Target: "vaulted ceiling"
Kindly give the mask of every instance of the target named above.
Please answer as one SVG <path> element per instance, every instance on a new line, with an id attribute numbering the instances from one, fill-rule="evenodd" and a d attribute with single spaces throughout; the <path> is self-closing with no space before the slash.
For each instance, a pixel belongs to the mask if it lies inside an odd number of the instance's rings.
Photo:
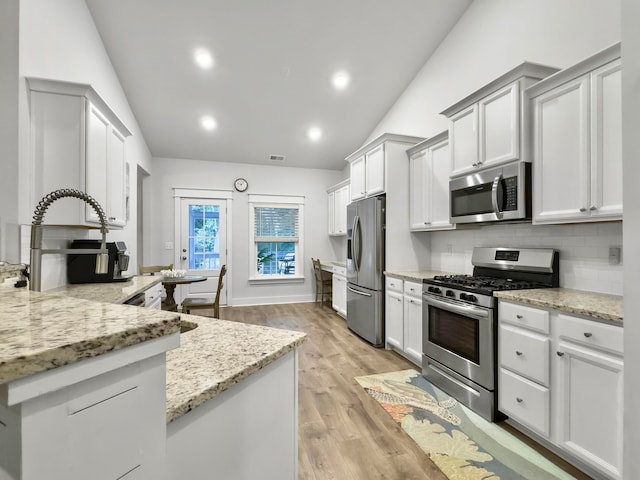
<path id="1" fill-rule="evenodd" d="M 472 0 L 131 0 L 86 0 L 99 32 L 152 154 L 161 157 L 334 169 L 345 168 L 344 158 L 361 146 L 463 13 Z M 214 64 L 206 70 L 196 66 L 193 54 L 198 47 L 209 50 Z M 344 90 L 335 90 L 330 79 L 337 71 L 347 72 L 351 80 Z M 215 129 L 206 131 L 200 124 L 203 114 L 215 119 Z M 321 137 L 314 141 L 307 136 L 311 127 L 320 129 Z M 270 161 L 269 155 L 283 155 L 284 161 Z"/>

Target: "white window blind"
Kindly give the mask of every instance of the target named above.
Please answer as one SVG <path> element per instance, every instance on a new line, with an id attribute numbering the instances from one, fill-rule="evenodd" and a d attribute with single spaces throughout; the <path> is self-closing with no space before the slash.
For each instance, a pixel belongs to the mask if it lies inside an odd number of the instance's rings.
<path id="1" fill-rule="evenodd" d="M 254 237 L 256 242 L 276 242 L 285 240 L 297 242 L 299 239 L 299 211 L 298 207 L 292 208 L 286 205 L 278 206 L 262 206 L 256 205 L 254 208 L 254 222 L 255 226 Z"/>

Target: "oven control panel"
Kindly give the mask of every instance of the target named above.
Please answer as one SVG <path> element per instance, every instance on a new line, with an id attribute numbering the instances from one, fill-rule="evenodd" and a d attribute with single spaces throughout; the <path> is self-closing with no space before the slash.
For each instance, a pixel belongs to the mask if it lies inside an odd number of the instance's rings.
<path id="1" fill-rule="evenodd" d="M 495 300 L 493 296 L 490 295 L 478 294 L 458 289 L 441 286 L 425 284 L 423 287 L 423 297 L 430 297 L 458 304 L 471 304 L 489 308 L 493 308 L 495 304 Z"/>

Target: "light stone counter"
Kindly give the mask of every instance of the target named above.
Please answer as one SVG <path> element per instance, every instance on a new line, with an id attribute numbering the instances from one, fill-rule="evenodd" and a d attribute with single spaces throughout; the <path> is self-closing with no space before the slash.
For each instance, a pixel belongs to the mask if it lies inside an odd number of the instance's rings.
<path id="1" fill-rule="evenodd" d="M 61 294 L 67 297 L 70 297 L 100 302 L 120 304 L 156 284 L 161 282 L 162 276 L 135 276 L 126 282 L 79 284 L 67 285 L 47 291 L 48 294 Z"/>
<path id="2" fill-rule="evenodd" d="M 437 275 L 454 275 L 455 273 L 439 271 L 435 270 L 422 270 L 418 271 L 384 271 L 385 276 L 410 281 L 422 283 L 423 280 L 431 278 Z"/>
<path id="3" fill-rule="evenodd" d="M 615 295 L 561 288 L 518 290 L 494 292 L 494 296 L 502 299 L 534 306 L 557 310 L 565 313 L 582 315 L 596 319 L 608 321 L 615 324 L 622 325 L 623 319 L 623 297 Z"/>
<path id="4" fill-rule="evenodd" d="M 33 292 L 26 289 L 0 288 L 0 384 L 48 370 L 178 332 L 180 328 L 179 314 L 90 301 L 42 292 Z"/>
<path id="5" fill-rule="evenodd" d="M 167 407 L 166 418 L 169 423 L 230 388 L 302 344 L 306 338 L 306 334 L 299 332 L 183 314 L 181 317 L 184 325 L 197 328 L 181 334 L 181 347 L 167 352 Z"/>

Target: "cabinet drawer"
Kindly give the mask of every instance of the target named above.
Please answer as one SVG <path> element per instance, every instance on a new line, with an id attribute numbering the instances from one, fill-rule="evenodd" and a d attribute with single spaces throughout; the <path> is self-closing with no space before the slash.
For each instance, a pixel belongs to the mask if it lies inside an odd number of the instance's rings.
<path id="1" fill-rule="evenodd" d="M 403 284 L 404 284 L 403 280 L 391 277 L 386 277 L 386 288 L 387 290 L 396 292 L 403 293 Z"/>
<path id="2" fill-rule="evenodd" d="M 599 322 L 575 317 L 559 313 L 558 318 L 557 330 L 560 338 L 569 340 L 592 347 L 601 349 L 621 354 L 623 353 L 623 328 L 617 326 L 604 324 Z"/>
<path id="3" fill-rule="evenodd" d="M 422 284 L 417 282 L 405 281 L 404 284 L 404 294 L 412 296 L 421 298 L 422 292 Z"/>
<path id="4" fill-rule="evenodd" d="M 144 292 L 145 298 L 145 305 L 147 306 L 153 303 L 156 299 L 161 298 L 164 289 L 161 283 L 153 286 L 148 289 Z"/>
<path id="5" fill-rule="evenodd" d="M 548 334 L 549 332 L 549 311 L 538 309 L 501 301 L 499 305 L 499 318 L 501 322 L 505 322 L 535 331 Z"/>
<path id="6" fill-rule="evenodd" d="M 334 265 L 333 268 L 333 274 L 336 275 L 344 277 L 346 277 L 346 267 L 345 267 Z"/>
<path id="7" fill-rule="evenodd" d="M 504 369 L 500 369 L 499 376 L 499 408 L 502 412 L 547 438 L 549 437 L 550 401 L 549 389 L 510 372 Z"/>
<path id="8" fill-rule="evenodd" d="M 549 360 L 550 340 L 547 338 L 538 334 L 514 328 L 508 325 L 500 325 L 499 332 L 499 343 L 500 365 L 506 368 L 544 385 L 549 387 Z"/>

